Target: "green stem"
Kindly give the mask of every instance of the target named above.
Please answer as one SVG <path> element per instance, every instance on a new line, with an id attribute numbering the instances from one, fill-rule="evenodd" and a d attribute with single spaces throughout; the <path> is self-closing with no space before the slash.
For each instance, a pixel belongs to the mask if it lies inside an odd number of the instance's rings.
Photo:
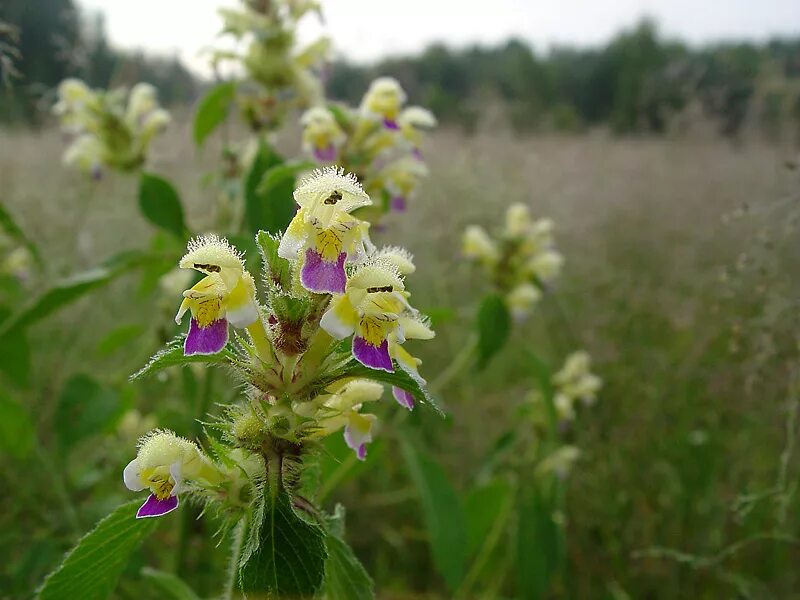
<path id="1" fill-rule="evenodd" d="M 187 505 L 181 512 L 177 545 L 174 560 L 174 572 L 180 576 L 185 567 L 186 557 L 190 539 L 192 522 L 198 517 L 196 510 Z M 208 368 L 205 372 L 205 377 L 201 393 L 195 404 L 195 416 L 192 428 L 192 437 L 197 439 L 202 433 L 202 425 L 201 420 L 208 412 L 213 391 L 214 369 Z"/>
<path id="2" fill-rule="evenodd" d="M 559 326 L 566 335 L 567 340 L 573 349 L 582 348 L 583 346 L 581 338 L 571 323 L 561 302 L 555 292 L 551 291 L 549 294 L 553 305 L 555 309 L 555 315 Z"/>
<path id="3" fill-rule="evenodd" d="M 247 517 L 245 516 L 238 524 L 233 534 L 233 538 L 231 548 L 231 557 L 229 567 L 228 575 L 222 595 L 223 600 L 232 600 L 235 591 L 237 587 L 237 582 L 239 567 L 239 563 L 244 545 L 245 534 L 247 529 Z"/>
<path id="4" fill-rule="evenodd" d="M 469 363 L 478 345 L 478 335 L 473 333 L 462 347 L 459 353 L 454 356 L 452 361 L 428 387 L 431 393 L 437 393 L 459 374 Z"/>

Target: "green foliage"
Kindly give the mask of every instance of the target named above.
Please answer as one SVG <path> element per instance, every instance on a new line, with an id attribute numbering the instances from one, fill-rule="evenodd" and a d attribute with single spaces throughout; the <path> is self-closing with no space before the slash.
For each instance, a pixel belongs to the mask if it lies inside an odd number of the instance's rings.
<path id="1" fill-rule="evenodd" d="M 195 113 L 193 127 L 193 138 L 196 145 L 201 146 L 207 138 L 227 117 L 236 92 L 236 82 L 223 82 L 210 89 L 200 102 Z"/>
<path id="2" fill-rule="evenodd" d="M 215 354 L 206 355 L 198 354 L 185 356 L 183 346 L 186 335 L 180 335 L 152 357 L 144 367 L 129 378 L 133 381 L 173 366 L 185 366 L 194 363 L 217 364 L 224 364 L 235 359 L 233 353 L 227 348 Z"/>
<path id="3" fill-rule="evenodd" d="M 256 238 L 257 244 L 263 261 L 265 277 L 272 287 L 280 289 L 291 289 L 291 266 L 288 260 L 278 256 L 278 249 L 280 242 L 280 237 L 265 231 L 258 231 Z"/>
<path id="4" fill-rule="evenodd" d="M 104 387 L 87 375 L 79 374 L 71 377 L 66 383 L 57 402 L 55 419 L 56 433 L 61 444 L 65 447 L 69 447 L 84 438 L 105 431 L 120 413 L 121 405 L 118 395 L 112 390 Z"/>
<path id="5" fill-rule="evenodd" d="M 184 239 L 187 235 L 187 230 L 184 220 L 183 209 L 177 192 L 169 181 L 159 176 L 148 173 L 141 173 L 139 185 L 139 208 L 144 217 L 154 225 L 171 233 L 180 239 Z"/>
<path id="6" fill-rule="evenodd" d="M 10 382 L 20 387 L 24 387 L 29 383 L 31 370 L 31 363 L 30 348 L 24 330 L 16 327 L 0 338 L 0 372 L 4 374 Z M 0 323 L 10 316 L 10 311 L 4 307 L 0 307 Z"/>
<path id="7" fill-rule="evenodd" d="M 145 327 L 140 324 L 128 324 L 120 326 L 108 333 L 96 346 L 96 351 L 99 356 L 107 356 L 130 344 L 140 338 L 145 332 Z"/>
<path id="8" fill-rule="evenodd" d="M 493 356 L 502 349 L 509 337 L 511 325 L 511 316 L 502 297 L 496 293 L 485 297 L 481 303 L 478 312 L 476 325 L 478 333 L 478 364 L 480 368 L 485 367 Z"/>
<path id="9" fill-rule="evenodd" d="M 431 458 L 427 456 L 408 440 L 402 440 L 402 450 L 410 477 L 418 492 L 429 537 L 432 555 L 437 568 L 444 578 L 449 588 L 454 591 L 461 582 L 464 576 L 467 553 L 467 539 L 464 513 L 459 497 L 451 485 L 443 468 Z"/>
<path id="10" fill-rule="evenodd" d="M 158 591 L 160 598 L 176 600 L 200 600 L 200 597 L 180 578 L 173 574 L 146 567 L 141 572 L 143 577 L 151 582 Z"/>
<path id="11" fill-rule="evenodd" d="M 37 594 L 38 600 L 63 600 L 69 598 L 80 598 L 84 600 L 102 600 L 108 598 L 113 591 L 122 572 L 132 555 L 146 538 L 155 530 L 158 519 L 136 519 L 135 516 L 142 500 L 136 500 L 122 505 L 98 523 L 94 529 L 80 540 L 59 566 L 46 579 Z"/>
<path id="12" fill-rule="evenodd" d="M 10 238 L 25 247 L 40 267 L 42 264 L 41 256 L 36 245 L 24 232 L 15 221 L 13 217 L 1 203 L 0 205 L 0 229 Z"/>
<path id="13" fill-rule="evenodd" d="M 342 538 L 330 532 L 326 536 L 326 545 L 328 557 L 325 563 L 325 592 L 328 600 L 371 600 L 374 596 L 372 581 L 363 566 L 354 554 L 352 550 Z"/>
<path id="14" fill-rule="evenodd" d="M 520 598 L 526 600 L 537 600 L 543 596 L 560 566 L 563 559 L 562 553 L 563 545 L 561 526 L 554 521 L 553 507 L 543 499 L 538 490 L 530 490 L 526 496 L 519 499 L 516 555 L 518 592 Z"/>
<path id="15" fill-rule="evenodd" d="M 472 556 L 480 550 L 498 519 L 503 517 L 508 505 L 513 500 L 513 492 L 510 485 L 506 482 L 501 480 L 494 480 L 483 485 L 472 488 L 466 495 L 464 506 L 467 530 L 468 555 Z"/>
<path id="16" fill-rule="evenodd" d="M 0 389 L 0 450 L 17 459 L 24 459 L 32 450 L 36 442 L 36 437 L 34 425 L 26 409 Z"/>
<path id="17" fill-rule="evenodd" d="M 312 524 L 297 515 L 291 504 L 291 499 L 284 489 L 272 494 L 264 494 L 259 510 L 255 511 L 253 529 L 247 546 L 242 556 L 239 572 L 240 587 L 245 594 L 270 597 L 274 596 L 298 599 L 313 598 L 322 585 L 327 555 L 325 547 L 325 533 L 318 525 Z"/>
<path id="18" fill-rule="evenodd" d="M 293 197 L 295 170 L 284 163 L 284 159 L 269 146 L 262 142 L 244 183 L 245 215 L 248 227 L 255 236 L 260 229 L 273 234 L 286 228 L 294 213 L 295 205 Z"/>

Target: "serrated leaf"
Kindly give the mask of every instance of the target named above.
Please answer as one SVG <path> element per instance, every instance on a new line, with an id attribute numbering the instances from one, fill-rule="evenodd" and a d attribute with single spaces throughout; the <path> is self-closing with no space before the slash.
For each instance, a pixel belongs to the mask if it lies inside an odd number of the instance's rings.
<path id="1" fill-rule="evenodd" d="M 174 600 L 200 600 L 200 598 L 189 586 L 189 585 L 176 575 L 147 567 L 141 570 L 142 577 L 149 580 L 158 591 L 158 598 L 170 598 Z"/>
<path id="2" fill-rule="evenodd" d="M 34 446 L 36 437 L 34 425 L 26 409 L 0 389 L 0 449 L 17 459 L 23 459 L 29 455 Z"/>
<path id="3" fill-rule="evenodd" d="M 94 529 L 80 540 L 77 544 L 67 555 L 59 567 L 47 577 L 36 595 L 39 600 L 60 600 L 78 598 L 82 600 L 102 600 L 108 598 L 113 591 L 121 574 L 133 553 L 157 526 L 158 519 L 136 519 L 135 515 L 141 503 L 140 499 L 122 505 L 98 523 Z"/>
<path id="4" fill-rule="evenodd" d="M 292 507 L 289 495 L 282 490 L 271 496 L 263 496 L 264 508 L 258 512 L 261 519 L 254 525 L 258 528 L 255 545 L 243 553 L 243 563 L 240 567 L 240 587 L 244 593 L 259 596 L 299 599 L 312 599 L 322 585 L 327 555 L 324 542 L 325 534 L 321 528 L 304 520 L 297 515 Z"/>
<path id="5" fill-rule="evenodd" d="M 419 382 L 405 371 L 395 362 L 393 372 L 368 368 L 353 358 L 345 366 L 338 370 L 320 383 L 321 387 L 325 387 L 337 379 L 344 377 L 360 377 L 395 386 L 411 393 L 416 404 L 428 406 L 435 410 L 442 417 L 447 416 L 437 402 Z"/>
<path id="6" fill-rule="evenodd" d="M 256 240 L 263 261 L 265 278 L 273 287 L 278 289 L 287 290 L 291 288 L 291 265 L 289 261 L 278 256 L 278 249 L 280 242 L 280 236 L 262 230 L 257 233 Z"/>
<path id="7" fill-rule="evenodd" d="M 139 204 L 140 210 L 147 220 L 156 226 L 173 234 L 183 240 L 187 234 L 182 205 L 178 193 L 169 181 L 159 176 L 148 173 L 142 173 L 139 182 Z"/>
<path id="8" fill-rule="evenodd" d="M 435 461 L 418 450 L 412 443 L 404 439 L 400 444 L 410 476 L 417 490 L 422 507 L 423 516 L 429 536 L 431 551 L 435 564 L 451 591 L 456 589 L 463 579 L 465 571 L 467 542 L 465 517 L 459 497 L 451 485 L 443 468 Z"/>
<path id="9" fill-rule="evenodd" d="M 193 124 L 193 137 L 196 145 L 201 146 L 209 135 L 226 119 L 231 105 L 234 99 L 236 91 L 236 86 L 234 82 L 225 82 L 217 85 L 209 90 L 199 104 L 196 111 Z"/>
<path id="10" fill-rule="evenodd" d="M 71 377 L 66 383 L 58 400 L 55 419 L 56 433 L 62 446 L 68 447 L 84 438 L 104 431 L 120 413 L 121 405 L 118 394 L 114 391 L 104 387 L 87 375 L 79 374 Z"/>
<path id="11" fill-rule="evenodd" d="M 520 503 L 518 516 L 516 566 L 518 590 L 518 597 L 527 600 L 537 600 L 542 597 L 549 587 L 553 577 L 559 567 L 561 554 L 560 527 L 554 520 L 552 508 L 544 501 L 538 491 L 532 490 Z"/>
<path id="12" fill-rule="evenodd" d="M 373 583 L 370 577 L 347 543 L 335 534 L 329 532 L 326 537 L 326 545 L 328 557 L 325 563 L 325 589 L 327 600 L 371 600 L 375 597 Z"/>
<path id="13" fill-rule="evenodd" d="M 185 356 L 183 346 L 186 335 L 182 334 L 170 342 L 166 347 L 155 354 L 144 367 L 130 377 L 131 381 L 135 380 L 173 366 L 184 366 L 193 363 L 224 364 L 235 360 L 235 355 L 227 347 L 218 353 L 209 355 L 197 354 Z"/>
<path id="14" fill-rule="evenodd" d="M 510 334 L 511 322 L 510 314 L 502 297 L 498 295 L 489 295 L 484 298 L 479 308 L 476 326 L 478 333 L 478 364 L 480 368 L 485 367 L 490 359 L 504 346 Z"/>

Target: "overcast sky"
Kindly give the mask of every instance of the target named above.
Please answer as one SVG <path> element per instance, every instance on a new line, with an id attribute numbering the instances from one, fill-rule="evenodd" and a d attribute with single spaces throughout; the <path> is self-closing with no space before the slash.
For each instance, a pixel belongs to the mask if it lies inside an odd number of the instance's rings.
<path id="1" fill-rule="evenodd" d="M 492 43 L 513 36 L 521 37 L 543 50 L 556 43 L 587 45 L 602 43 L 619 30 L 645 16 L 654 17 L 666 34 L 679 37 L 692 43 L 744 38 L 762 40 L 770 36 L 800 34 L 800 0 L 416 0 L 322 0 L 325 24 L 311 23 L 301 33 L 309 40 L 322 31 L 331 37 L 338 52 L 353 60 L 368 61 L 385 55 L 412 53 L 437 40 L 456 45 L 478 42 Z M 221 6 L 236 6 L 238 0 L 77 0 L 84 7 L 105 12 L 108 35 L 118 46 L 178 55 L 194 69 L 207 73 L 201 50 L 212 43 L 221 25 L 215 10 Z"/>

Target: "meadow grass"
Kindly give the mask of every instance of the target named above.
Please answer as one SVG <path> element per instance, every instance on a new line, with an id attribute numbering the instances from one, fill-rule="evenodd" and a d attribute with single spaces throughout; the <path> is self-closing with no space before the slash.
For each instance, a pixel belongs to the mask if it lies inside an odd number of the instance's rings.
<path id="1" fill-rule="evenodd" d="M 425 152 L 432 174 L 407 214 L 393 216 L 376 242 L 400 242 L 414 252 L 419 269 L 409 281 L 417 306 L 434 314 L 437 340 L 420 347 L 424 373 L 433 382 L 467 340 L 478 300 L 487 289 L 480 275 L 459 259 L 460 234 L 469 223 L 500 226 L 505 208 L 512 202 L 528 203 L 534 214 L 555 219 L 557 242 L 566 259 L 565 275 L 527 323 L 515 326 L 511 344 L 480 374 L 471 367 L 438 392 L 452 418 L 442 422 L 413 415 L 410 419 L 461 491 L 474 483 L 493 441 L 514 424 L 515 409 L 534 384 L 528 349 L 556 366 L 572 350 L 584 347 L 597 359 L 596 369 L 606 382 L 598 404 L 583 414 L 567 435 L 583 452 L 570 478 L 567 505 L 568 565 L 553 594 L 560 598 L 793 597 L 800 583 L 795 567 L 800 553 L 794 544 L 754 536 L 795 533 L 798 500 L 791 496 L 787 519 L 777 524 L 773 495 L 740 518 L 730 508 L 739 496 L 771 489 L 777 479 L 785 439 L 790 370 L 797 349 L 784 339 L 786 321 L 761 319 L 763 305 L 797 291 L 800 256 L 797 241 L 760 260 L 771 264 L 766 280 L 743 268 L 722 279 L 721 274 L 759 245 L 759 234 L 786 226 L 784 211 L 726 221 L 740 206 L 767 207 L 797 188 L 797 177 L 786 169 L 782 151 L 755 143 L 737 148 L 720 141 L 608 138 L 601 135 L 518 139 L 444 131 L 435 134 Z M 55 130 L 38 133 L 3 133 L 0 148 L 0 192 L 3 202 L 43 251 L 48 279 L 92 267 L 118 251 L 141 246 L 153 233 L 137 213 L 135 178 L 111 175 L 96 184 L 58 166 L 63 145 Z M 145 303 L 137 293 L 138 279 L 130 276 L 73 305 L 32 329 L 35 391 L 25 398 L 46 448 L 52 448 L 53 407 L 63 382 L 75 372 L 89 372 L 122 390 L 127 402 L 145 413 L 167 408 L 172 399 L 151 397 L 164 389 L 149 383 L 126 392 L 125 380 L 173 331 L 168 323 L 173 306 Z M 63 518 L 63 493 L 71 497 L 83 529 L 125 496 L 119 474 L 133 448 L 118 431 L 65 457 L 67 477 L 52 476 L 36 457 L 23 464 L 2 459 L 1 587 L 21 596 L 55 564 L 76 533 Z M 398 458 L 381 455 L 363 477 L 349 479 L 332 497 L 350 506 L 348 535 L 386 598 L 448 597 L 428 558 L 418 506 Z M 153 171 L 167 175 L 179 186 L 193 229 L 207 227 L 215 193 L 201 181 L 216 159 L 213 147 L 194 157 L 185 124 L 155 146 Z M 113 328 L 155 319 L 167 324 L 118 352 L 100 357 L 96 346 Z M 205 568 L 219 557 L 195 557 L 186 578 L 200 590 L 216 582 Z M 172 534 L 162 527 L 152 547 L 174 545 Z M 160 565 L 169 567 L 168 551 L 154 550 Z M 685 554 L 665 557 L 661 547 Z M 773 338 L 771 350 L 765 348 L 763 335 Z M 187 383 L 172 373 L 175 387 Z"/>

